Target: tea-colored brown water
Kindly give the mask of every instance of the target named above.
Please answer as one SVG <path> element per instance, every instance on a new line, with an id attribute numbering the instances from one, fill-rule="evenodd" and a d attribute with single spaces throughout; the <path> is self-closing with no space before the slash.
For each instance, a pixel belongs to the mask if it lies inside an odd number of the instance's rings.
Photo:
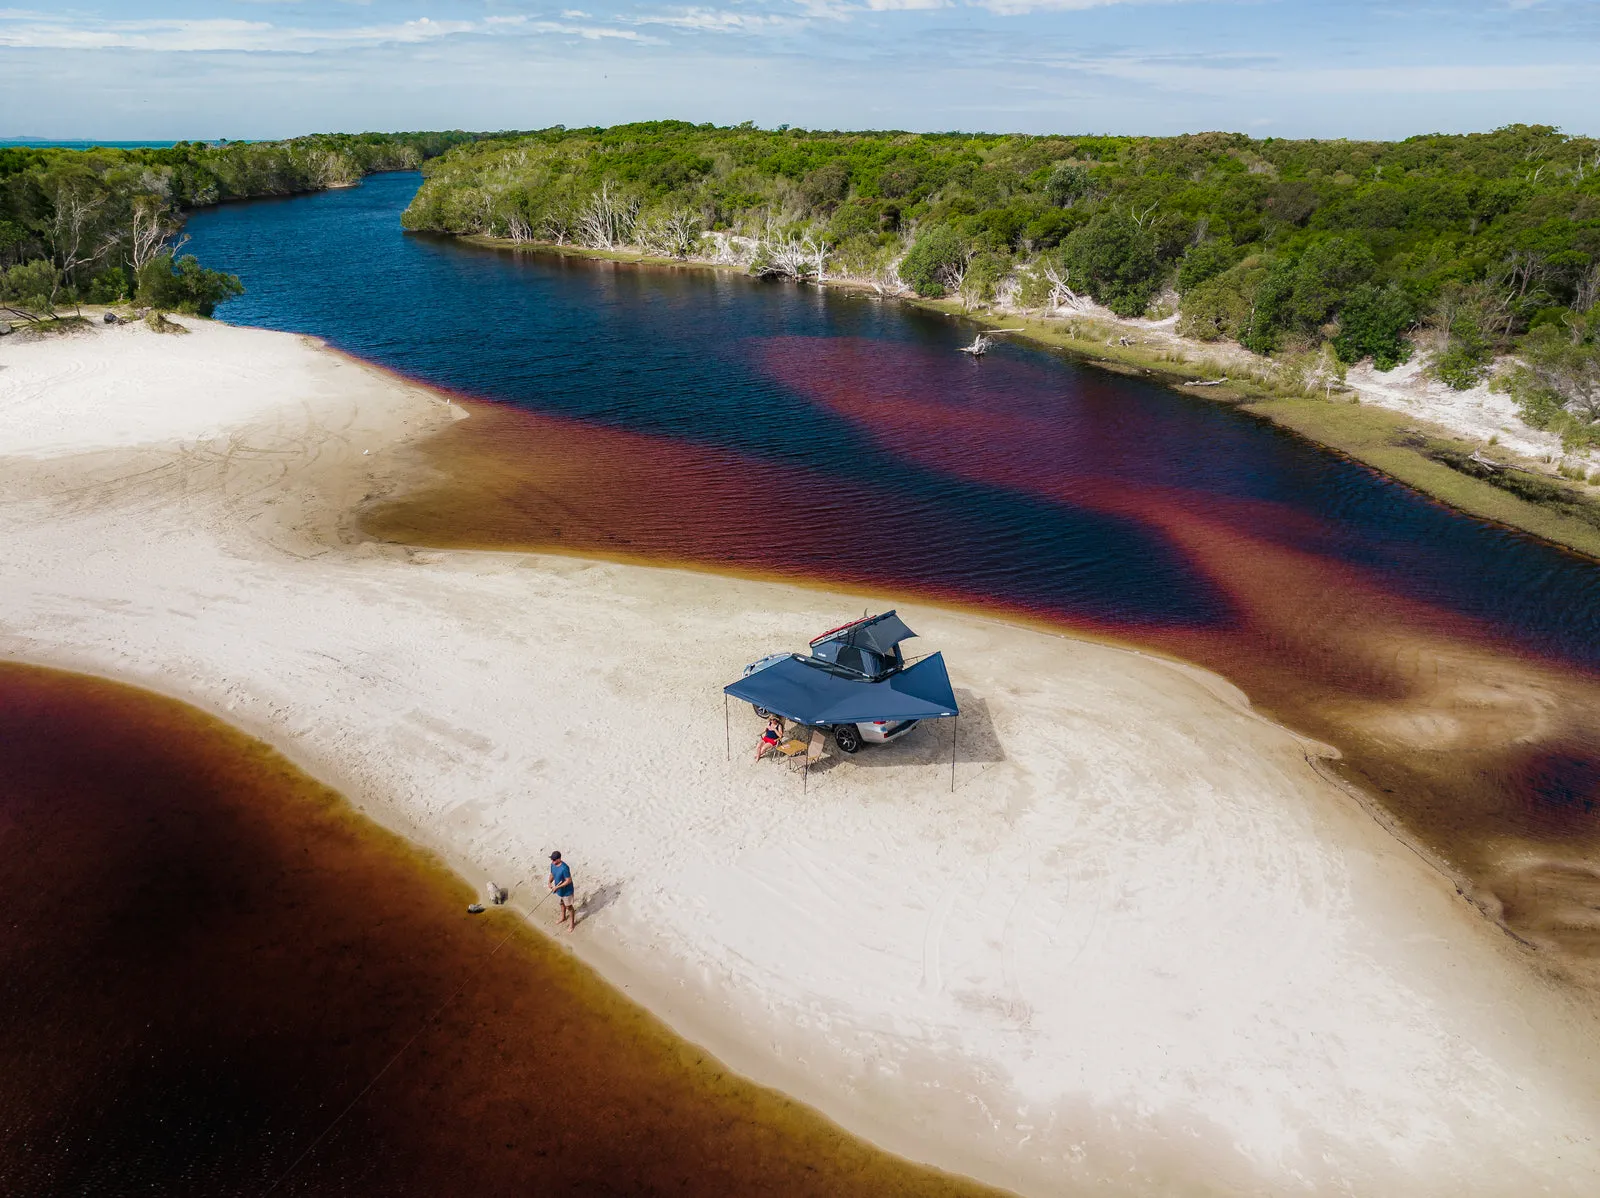
<path id="1" fill-rule="evenodd" d="M 809 387 L 827 407 L 866 428 L 896 453 L 941 474 L 1128 522 L 1140 536 L 1158 536 L 1226 614 L 1222 618 L 1177 620 L 1150 617 L 1151 590 L 1129 583 L 1130 609 L 1100 617 L 1082 595 L 1055 603 L 1027 594 L 1025 575 L 1012 584 L 972 578 L 946 562 L 934 578 L 917 572 L 928 556 L 914 541 L 945 536 L 944 511 L 898 513 L 870 480 L 853 481 L 731 455 L 716 448 L 496 405 L 484 407 L 422 447 L 431 481 L 369 512 L 365 527 L 383 539 L 440 546 L 550 550 L 693 564 L 807 581 L 863 585 L 1002 612 L 1167 652 L 1215 670 L 1240 686 L 1260 709 L 1343 753 L 1335 767 L 1382 819 L 1398 827 L 1454 877 L 1470 900 L 1568 976 L 1600 988 L 1600 682 L 1592 672 L 1510 643 L 1498 627 L 1412 595 L 1395 579 L 1354 562 L 1364 550 L 1333 524 L 1285 505 L 1127 480 L 1116 438 L 1130 420 L 1126 409 L 1106 401 L 1105 428 L 1077 430 L 1072 452 L 1093 436 L 1105 473 L 1062 469 L 1049 413 L 1032 419 L 1014 402 L 999 414 L 924 402 L 889 348 L 830 364 L 827 347 L 808 349 Z"/>
<path id="2" fill-rule="evenodd" d="M 468 916 L 469 889 L 427 856 L 370 823 L 267 746 L 179 702 L 96 679 L 0 662 L 0 1193 L 9 1195 L 880 1194 L 958 1195 L 993 1192 L 878 1152 L 797 1103 L 726 1073 L 507 910 Z"/>
<path id="3" fill-rule="evenodd" d="M 224 308 L 225 318 L 315 334 L 360 357 L 496 405 L 444 434 L 430 451 L 440 482 L 371 515 L 375 534 L 408 543 L 547 549 L 693 564 L 947 600 L 1090 632 L 1196 661 L 1235 681 L 1263 711 L 1342 750 L 1341 769 L 1491 915 L 1557 965 L 1600 984 L 1595 901 L 1600 868 L 1600 565 L 1445 509 L 1365 469 L 1219 405 L 1003 340 L 981 363 L 955 352 L 973 333 L 942 315 L 824 289 L 770 285 L 720 274 L 500 251 L 401 232 L 399 218 L 417 177 L 390 176 L 306 199 L 210 209 L 189 223 L 205 256 L 242 274 L 250 291 Z"/>

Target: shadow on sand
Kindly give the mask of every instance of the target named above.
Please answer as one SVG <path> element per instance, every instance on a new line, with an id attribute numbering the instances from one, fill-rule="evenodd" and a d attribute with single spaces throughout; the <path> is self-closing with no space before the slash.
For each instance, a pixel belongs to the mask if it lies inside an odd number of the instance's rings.
<path id="1" fill-rule="evenodd" d="M 824 757 L 810 766 L 810 779 L 812 783 L 844 766 L 871 768 L 930 769 L 940 766 L 949 767 L 952 757 L 951 737 L 955 737 L 955 760 L 957 764 L 978 764 L 985 767 L 1005 761 L 1007 757 L 994 724 L 987 700 L 959 688 L 956 695 L 961 714 L 958 720 L 925 721 L 910 733 L 886 745 L 866 745 L 854 755 L 842 754 L 830 738 Z"/>

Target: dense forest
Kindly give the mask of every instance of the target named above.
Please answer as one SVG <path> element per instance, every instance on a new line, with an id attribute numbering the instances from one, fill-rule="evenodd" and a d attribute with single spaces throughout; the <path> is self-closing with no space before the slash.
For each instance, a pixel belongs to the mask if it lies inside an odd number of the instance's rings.
<path id="1" fill-rule="evenodd" d="M 217 302 L 240 289 L 235 277 L 204 269 L 192 256 L 178 257 L 184 211 L 233 199 L 292 194 L 357 183 L 365 173 L 412 168 L 474 135 L 453 133 L 317 135 L 267 143 L 180 143 L 169 148 L 68 150 L 42 147 L 0 147 L 0 300 L 21 317 L 48 317 L 61 305 L 76 302 L 108 303 L 135 297 L 154 308 L 209 314 Z"/>
<path id="2" fill-rule="evenodd" d="M 407 227 L 735 262 L 757 273 L 794 277 L 851 276 L 887 291 L 958 297 L 969 307 L 1062 310 L 1087 298 L 1123 317 L 1179 314 L 1179 332 L 1276 356 L 1316 354 L 1334 365 L 1367 360 L 1386 370 L 1422 352 L 1433 375 L 1460 389 L 1481 383 L 1501 357 L 1500 384 L 1513 390 L 1531 422 L 1561 431 L 1571 445 L 1600 441 L 1600 142 L 1540 126 L 1511 126 L 1488 134 L 1420 136 L 1397 142 L 1259 140 L 1226 132 L 1164 138 L 812 132 L 654 122 L 608 128 L 554 129 L 457 146 L 425 166 L 426 182 L 404 217 Z"/>

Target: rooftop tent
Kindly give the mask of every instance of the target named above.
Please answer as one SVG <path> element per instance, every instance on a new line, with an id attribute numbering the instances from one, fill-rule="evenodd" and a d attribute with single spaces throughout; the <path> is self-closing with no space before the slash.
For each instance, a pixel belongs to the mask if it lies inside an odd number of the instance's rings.
<path id="1" fill-rule="evenodd" d="M 810 643 L 815 646 L 824 641 L 838 639 L 884 656 L 893 656 L 895 645 L 916 635 L 898 616 L 895 611 L 891 610 L 878 616 L 862 620 L 824 634 Z"/>
<path id="2" fill-rule="evenodd" d="M 877 679 L 900 670 L 905 665 L 899 643 L 916 635 L 891 611 L 878 616 L 858 620 L 825 633 L 810 642 L 814 656 L 870 678 Z"/>
<path id="3" fill-rule="evenodd" d="M 726 693 L 797 722 L 815 727 L 878 721 L 916 720 L 958 716 L 959 712 L 941 652 L 935 653 L 910 667 L 878 680 L 850 677 L 813 660 L 794 654 L 723 688 Z"/>

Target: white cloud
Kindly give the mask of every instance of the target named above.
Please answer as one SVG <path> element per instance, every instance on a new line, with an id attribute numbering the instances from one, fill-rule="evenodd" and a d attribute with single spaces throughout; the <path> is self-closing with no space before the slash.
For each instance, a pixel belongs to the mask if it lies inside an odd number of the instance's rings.
<path id="1" fill-rule="evenodd" d="M 653 43 L 657 41 L 630 29 L 601 25 L 581 25 L 566 21 L 555 21 L 518 16 L 486 17 L 481 30 L 508 31 L 517 30 L 527 34 L 544 34 L 573 36 L 593 41 L 605 39 Z"/>
<path id="2" fill-rule="evenodd" d="M 1237 66 L 1220 59 L 1215 65 L 1196 65 L 1193 60 L 1133 59 L 1104 58 L 1073 63 L 1080 69 L 1125 80 L 1146 83 L 1168 89 L 1216 94 L 1383 95 L 1544 92 L 1591 86 L 1595 68 L 1585 64 L 1475 64 L 1393 65 L 1374 67 Z"/>
<path id="3" fill-rule="evenodd" d="M 968 0 L 973 6 L 984 8 L 998 15 L 1013 16 L 1039 12 L 1081 11 L 1125 5 L 1172 2 L 1177 0 Z"/>
<path id="4" fill-rule="evenodd" d="M 639 42 L 652 40 L 632 29 L 514 16 L 491 16 L 480 21 L 417 19 L 394 23 L 345 27 L 315 28 L 274 25 L 268 22 L 218 18 L 66 22 L 33 12 L 0 9 L 0 47 L 42 50 L 138 50 L 162 52 L 302 52 L 363 46 L 419 45 L 461 35 L 516 31 L 528 35 L 546 34 L 595 40 L 610 39 Z"/>
<path id="5" fill-rule="evenodd" d="M 220 18 L 65 22 L 60 20 L 38 20 L 35 13 L 15 17 L 9 12 L 0 15 L 0 46 L 35 49 L 127 49 L 192 52 L 203 51 L 301 51 L 343 45 L 415 44 L 474 30 L 477 24 L 463 21 L 434 21 L 426 17 L 394 24 L 325 29 L 286 27 L 264 22 Z"/>
<path id="6" fill-rule="evenodd" d="M 634 24 L 659 26 L 709 32 L 752 32 L 783 28 L 795 28 L 806 24 L 801 18 L 768 14 L 753 14 L 732 10 L 692 7 L 654 14 L 649 14 L 628 18 Z"/>

